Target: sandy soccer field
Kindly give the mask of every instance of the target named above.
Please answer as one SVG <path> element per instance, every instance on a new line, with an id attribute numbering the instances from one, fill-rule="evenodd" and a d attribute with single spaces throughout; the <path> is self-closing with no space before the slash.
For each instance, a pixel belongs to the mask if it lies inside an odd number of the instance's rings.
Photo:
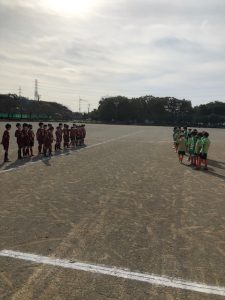
<path id="1" fill-rule="evenodd" d="M 221 299 L 225 297 L 225 136 L 225 130 L 209 129 L 212 144 L 209 154 L 209 171 L 196 171 L 187 165 L 180 165 L 171 144 L 172 128 L 158 127 L 87 125 L 86 147 L 75 151 L 68 151 L 48 159 L 35 158 L 16 162 L 16 147 L 13 127 L 10 153 L 11 163 L 1 164 L 0 177 L 0 299 L 63 299 L 169 299 Z M 1 124 L 1 135 L 5 125 Z M 3 158 L 2 148 L 0 153 Z"/>

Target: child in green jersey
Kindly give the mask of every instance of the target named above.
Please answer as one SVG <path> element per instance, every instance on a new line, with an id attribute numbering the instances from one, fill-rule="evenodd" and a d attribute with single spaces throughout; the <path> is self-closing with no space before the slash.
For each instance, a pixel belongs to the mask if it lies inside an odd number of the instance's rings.
<path id="1" fill-rule="evenodd" d="M 174 135 L 174 142 L 175 150 L 176 154 L 178 150 L 178 141 L 180 137 L 181 133 L 180 129 L 177 129 Z"/>
<path id="2" fill-rule="evenodd" d="M 203 134 L 199 132 L 197 135 L 197 140 L 195 146 L 195 151 L 196 165 L 196 169 L 200 169 L 201 160 L 200 155 L 201 150 L 202 146 L 202 140 Z"/>
<path id="3" fill-rule="evenodd" d="M 201 168 L 201 162 L 205 163 L 204 164 L 204 169 L 207 170 L 208 170 L 208 158 L 207 160 L 208 152 L 209 148 L 211 143 L 208 137 L 209 137 L 209 133 L 208 132 L 204 132 L 203 136 L 201 140 L 201 145 L 200 158 L 201 156 L 200 166 Z"/>
<path id="4" fill-rule="evenodd" d="M 183 162 L 183 158 L 185 154 L 186 146 L 186 142 L 185 137 L 183 133 L 181 133 L 179 138 L 178 141 L 178 154 L 179 162 L 181 163 Z"/>
<path id="5" fill-rule="evenodd" d="M 174 127 L 173 132 L 173 148 L 174 150 L 176 146 L 175 135 L 177 131 L 177 127 Z"/>
<path id="6" fill-rule="evenodd" d="M 190 151 L 191 139 L 192 137 L 190 132 L 188 132 L 187 142 L 186 143 L 187 153 L 189 154 L 188 161 L 190 161 Z"/>
<path id="7" fill-rule="evenodd" d="M 197 134 L 195 130 L 193 130 L 191 134 L 190 145 L 189 149 L 190 157 L 191 165 L 195 166 L 196 165 L 195 152 L 195 147 L 197 139 L 196 134 Z"/>

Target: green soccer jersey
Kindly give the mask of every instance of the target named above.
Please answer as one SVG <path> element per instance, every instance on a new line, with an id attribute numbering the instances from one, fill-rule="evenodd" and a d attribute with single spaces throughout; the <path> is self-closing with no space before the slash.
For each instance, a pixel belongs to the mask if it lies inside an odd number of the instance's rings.
<path id="1" fill-rule="evenodd" d="M 190 149 L 191 141 L 191 137 L 188 137 L 187 141 L 187 145 L 188 149 Z"/>
<path id="2" fill-rule="evenodd" d="M 194 151 L 197 139 L 195 136 L 192 136 L 190 142 L 190 150 Z"/>
<path id="3" fill-rule="evenodd" d="M 178 151 L 184 151 L 185 153 L 186 147 L 186 142 L 184 137 L 181 137 L 178 141 Z"/>
<path id="4" fill-rule="evenodd" d="M 175 133 L 174 138 L 174 140 L 177 144 L 180 136 L 180 132 L 179 131 Z"/>
<path id="5" fill-rule="evenodd" d="M 201 139 L 198 139 L 195 146 L 195 152 L 196 154 L 200 154 L 202 148 L 202 144 Z"/>
<path id="6" fill-rule="evenodd" d="M 211 142 L 210 142 L 209 138 L 204 137 L 201 141 L 202 148 L 201 149 L 201 153 L 207 154 L 209 149 L 210 145 Z"/>

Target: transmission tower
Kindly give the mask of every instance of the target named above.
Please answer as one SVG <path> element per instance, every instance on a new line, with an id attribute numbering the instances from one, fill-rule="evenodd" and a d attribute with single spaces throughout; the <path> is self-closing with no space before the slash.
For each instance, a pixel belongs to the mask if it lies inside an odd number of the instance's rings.
<path id="1" fill-rule="evenodd" d="M 38 91 L 38 81 L 36 78 L 35 83 L 34 98 L 34 100 L 39 101 L 40 99 L 40 97 Z"/>
<path id="2" fill-rule="evenodd" d="M 19 97 L 21 97 L 22 93 L 22 89 L 20 85 L 19 87 L 19 91 L 18 89 L 19 93 Z"/>
<path id="3" fill-rule="evenodd" d="M 81 106 L 82 102 L 83 102 L 87 103 L 88 107 L 88 113 L 90 109 L 90 105 L 87 100 L 83 99 L 82 100 L 79 96 L 79 113 L 81 113 Z"/>

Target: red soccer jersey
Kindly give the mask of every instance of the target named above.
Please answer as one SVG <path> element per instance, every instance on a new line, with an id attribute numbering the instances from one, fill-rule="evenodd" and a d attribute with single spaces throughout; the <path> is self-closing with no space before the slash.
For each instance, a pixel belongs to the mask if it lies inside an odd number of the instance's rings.
<path id="1" fill-rule="evenodd" d="M 43 143 L 44 137 L 45 132 L 43 128 L 39 128 L 36 133 L 36 137 L 39 143 Z"/>
<path id="2" fill-rule="evenodd" d="M 29 146 L 29 139 L 28 130 L 23 129 L 22 132 L 22 142 L 23 140 L 22 144 L 23 142 L 23 147 L 25 147 Z"/>
<path id="3" fill-rule="evenodd" d="M 18 146 L 21 147 L 23 146 L 23 141 L 22 130 L 18 130 L 18 128 L 15 132 L 15 138 L 16 136 Z"/>
<path id="4" fill-rule="evenodd" d="M 56 143 L 61 143 L 62 139 L 62 133 L 60 129 L 57 129 L 55 132 L 56 139 Z"/>
<path id="5" fill-rule="evenodd" d="M 9 146 L 9 142 L 10 138 L 9 131 L 7 130 L 5 130 L 2 137 L 2 144 L 4 148 L 8 148 Z"/>
<path id="6" fill-rule="evenodd" d="M 54 139 L 53 137 L 53 133 L 51 131 L 47 130 L 46 132 L 45 130 L 44 141 L 43 139 L 44 143 L 44 146 L 47 148 L 51 147 L 51 143 L 52 144 Z"/>
<path id="7" fill-rule="evenodd" d="M 28 132 L 29 140 L 30 142 L 34 142 L 34 137 L 35 137 L 34 133 L 32 129 L 31 128 Z"/>

